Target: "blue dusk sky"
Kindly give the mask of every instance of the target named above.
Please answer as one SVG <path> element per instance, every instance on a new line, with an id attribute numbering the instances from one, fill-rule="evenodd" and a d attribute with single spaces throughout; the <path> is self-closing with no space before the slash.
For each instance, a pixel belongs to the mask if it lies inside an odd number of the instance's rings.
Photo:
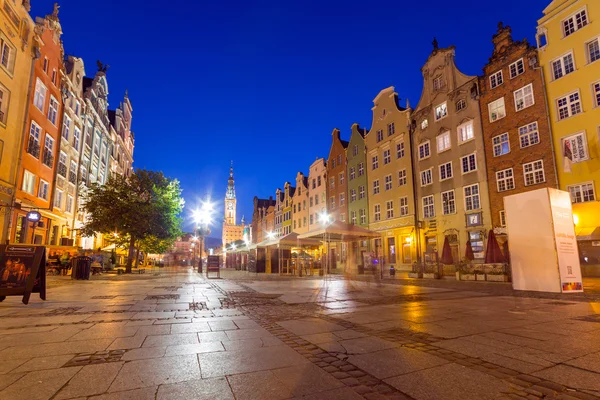
<path id="1" fill-rule="evenodd" d="M 407 97 L 414 108 L 418 103 L 422 88 L 421 68 L 431 51 L 433 36 L 437 37 L 440 47 L 456 45 L 456 65 L 466 74 L 479 76 L 492 51 L 491 39 L 500 21 L 512 26 L 514 39 L 527 38 L 533 44 L 537 21 L 550 0 L 505 0 L 501 2 L 466 0 L 451 3 L 446 0 L 412 1 L 298 1 L 264 0 L 228 1 L 182 0 L 169 2 L 146 0 L 62 0 L 60 12 L 65 53 L 83 57 L 88 77 L 96 73 L 96 59 L 109 64 L 108 80 L 110 108 L 116 108 L 127 88 L 133 107 L 133 128 L 136 137 L 134 167 L 165 171 L 166 175 L 180 180 L 186 202 L 184 230 L 192 230 L 191 211 L 207 193 L 218 202 L 219 213 L 211 236 L 220 237 L 224 195 L 227 183 L 230 160 L 234 161 L 239 220 L 243 214 L 248 222 L 251 218 L 253 196 L 268 197 L 287 181 L 294 182 L 297 171 L 306 172 L 316 157 L 328 157 L 332 128 L 340 128 L 343 139 L 348 139 L 351 125 L 356 122 L 370 128 L 372 100 L 384 88 L 394 86 L 404 106 Z M 42 16 L 52 12 L 53 0 L 32 0 L 32 16 Z"/>

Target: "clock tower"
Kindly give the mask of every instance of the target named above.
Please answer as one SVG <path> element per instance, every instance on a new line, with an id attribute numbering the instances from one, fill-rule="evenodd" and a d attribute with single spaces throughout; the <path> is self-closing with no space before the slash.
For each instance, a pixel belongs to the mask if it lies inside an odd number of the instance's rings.
<path id="1" fill-rule="evenodd" d="M 236 198 L 233 173 L 233 161 L 230 167 L 230 171 L 227 188 L 224 200 L 224 214 L 223 227 L 222 242 L 224 246 L 233 242 L 243 239 L 243 235 L 244 221 L 242 217 L 242 225 L 236 225 Z"/>

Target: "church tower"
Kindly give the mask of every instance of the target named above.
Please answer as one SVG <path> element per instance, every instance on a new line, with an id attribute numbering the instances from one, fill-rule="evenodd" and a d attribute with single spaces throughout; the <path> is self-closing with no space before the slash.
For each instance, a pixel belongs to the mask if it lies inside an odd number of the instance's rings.
<path id="1" fill-rule="evenodd" d="M 222 242 L 224 246 L 233 242 L 243 239 L 243 230 L 244 222 L 242 218 L 242 225 L 236 225 L 236 198 L 233 171 L 233 162 L 231 162 L 230 171 L 227 188 L 224 200 L 224 214 L 222 238 Z"/>

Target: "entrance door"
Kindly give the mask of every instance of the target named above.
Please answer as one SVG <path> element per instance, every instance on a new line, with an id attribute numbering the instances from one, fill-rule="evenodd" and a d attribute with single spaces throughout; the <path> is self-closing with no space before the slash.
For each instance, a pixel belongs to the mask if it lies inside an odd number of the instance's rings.
<path id="1" fill-rule="evenodd" d="M 409 243 L 403 243 L 402 247 L 403 259 L 403 263 L 406 264 L 412 264 L 411 248 L 411 244 Z"/>
<path id="2" fill-rule="evenodd" d="M 271 273 L 279 273 L 279 249 L 271 249 Z"/>
<path id="3" fill-rule="evenodd" d="M 395 264 L 396 262 L 396 253 L 395 238 L 391 237 L 392 238 L 388 238 L 388 263 L 391 264 Z"/>

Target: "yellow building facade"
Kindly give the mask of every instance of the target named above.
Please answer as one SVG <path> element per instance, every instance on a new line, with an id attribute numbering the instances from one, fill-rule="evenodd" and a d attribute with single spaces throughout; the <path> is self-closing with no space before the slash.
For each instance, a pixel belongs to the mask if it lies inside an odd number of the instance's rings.
<path id="1" fill-rule="evenodd" d="M 574 217 L 578 238 L 583 254 L 585 245 L 600 244 L 600 204 L 597 199 L 600 185 L 600 0 L 554 0 L 543 11 L 544 16 L 539 20 L 536 34 L 540 63 L 543 69 L 548 98 L 550 122 L 552 127 L 560 189 L 569 191 L 572 197 Z"/>
<path id="2" fill-rule="evenodd" d="M 6 0 L 1 0 L 0 21 L 0 42 L 1 48 L 0 69 L 0 242 L 4 243 L 8 236 L 10 216 L 10 208 L 14 203 L 16 190 L 17 172 L 20 161 L 22 139 L 24 135 L 23 125 L 29 99 L 33 54 L 33 28 L 34 24 L 29 14 L 29 1 L 13 2 Z"/>

